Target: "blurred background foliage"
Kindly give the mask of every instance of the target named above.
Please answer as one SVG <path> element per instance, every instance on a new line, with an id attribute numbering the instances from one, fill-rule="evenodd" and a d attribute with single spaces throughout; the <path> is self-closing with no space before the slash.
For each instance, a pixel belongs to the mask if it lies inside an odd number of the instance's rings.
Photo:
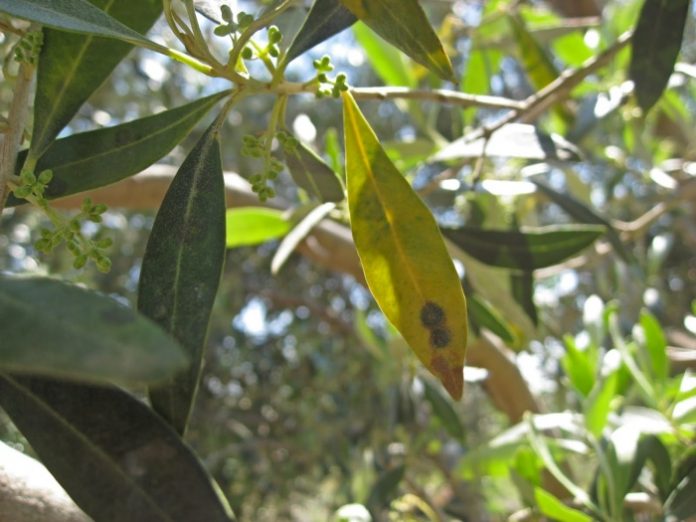
<path id="1" fill-rule="evenodd" d="M 630 51 L 626 49 L 575 89 L 570 101 L 538 118 L 539 129 L 563 135 L 583 152 L 580 162 L 536 161 L 492 157 L 426 163 L 432 152 L 470 128 L 493 121 L 503 113 L 492 109 L 464 110 L 433 102 L 364 101 L 363 109 L 395 160 L 444 224 L 507 228 L 576 222 L 529 182 L 530 174 L 610 220 L 623 240 L 623 257 L 603 240 L 570 262 L 539 270 L 516 295 L 530 317 L 521 326 L 500 310 L 500 316 L 517 338 L 507 346 L 544 413 L 515 425 L 486 398 L 486 373 L 468 369 L 465 399 L 456 405 L 418 365 L 359 282 L 294 255 L 276 277 L 268 270 L 278 242 L 229 250 L 209 335 L 205 374 L 188 439 L 220 483 L 240 520 L 481 520 L 526 520 L 555 511 L 538 490 L 558 481 L 546 472 L 555 462 L 610 520 L 628 520 L 634 516 L 602 490 L 603 480 L 616 485 L 626 427 L 655 436 L 673 467 L 661 492 L 661 465 L 639 467 L 640 477 L 626 480 L 626 492 L 641 493 L 638 520 L 694 514 L 673 498 L 681 478 L 694 474 L 694 352 L 696 348 L 696 229 L 693 179 L 696 175 L 696 30 L 691 10 L 681 55 L 668 90 L 645 119 L 630 96 L 626 76 Z M 538 90 L 521 41 L 497 11 L 510 8 L 522 20 L 556 71 L 579 66 L 634 26 L 642 3 L 636 0 L 599 1 L 593 17 L 563 18 L 570 2 L 422 1 L 451 54 L 463 91 L 522 99 Z M 101 274 L 91 267 L 75 272 L 67 254 L 42 255 L 33 248 L 43 217 L 22 207 L 5 213 L 0 230 L 0 271 L 61 274 L 133 304 L 141 260 L 154 214 L 110 208 L 102 224 L 114 240 L 111 273 Z M 225 86 L 148 52 L 135 51 L 70 124 L 73 132 L 114 124 L 181 104 Z M 297 80 L 305 79 L 312 59 L 327 53 L 353 86 L 394 85 L 437 87 L 438 82 L 358 26 L 327 41 L 296 61 L 288 74 Z M 304 96 L 291 98 L 287 122 L 297 135 L 331 161 L 339 158 L 340 102 Z M 224 167 L 243 175 L 253 173 L 252 160 L 239 154 L 242 135 L 262 133 L 273 99 L 256 96 L 233 109 L 223 136 Z M 298 206 L 307 200 L 284 172 L 278 182 L 279 206 Z M 479 281 L 511 280 L 509 271 L 472 264 L 464 268 Z M 301 2 L 279 24 L 287 39 L 300 24 L 308 6 Z M 162 161 L 178 166 L 203 127 Z M 0 439 L 27 446 L 6 419 L 2 419 Z M 478 282 L 473 293 L 500 306 Z M 254 12 L 260 2 L 237 2 L 238 8 Z M 497 301 L 515 301 L 510 285 Z M 162 21 L 151 33 L 168 38 Z M 0 97 L 5 104 L 11 94 L 3 82 Z M 650 211 L 663 204 L 667 207 L 652 217 Z M 576 114 L 572 121 L 563 118 L 566 110 Z M 630 462 L 641 461 L 637 448 Z"/>

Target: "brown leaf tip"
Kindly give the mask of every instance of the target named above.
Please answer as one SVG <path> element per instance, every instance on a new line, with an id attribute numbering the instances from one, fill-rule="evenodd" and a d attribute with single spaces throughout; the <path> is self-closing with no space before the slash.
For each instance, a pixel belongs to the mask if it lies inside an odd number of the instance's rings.
<path id="1" fill-rule="evenodd" d="M 431 301 L 427 301 L 421 310 L 420 317 L 421 323 L 427 328 L 431 329 L 439 326 L 445 320 L 445 314 L 443 309 L 435 303 Z"/>
<path id="2" fill-rule="evenodd" d="M 455 400 L 460 400 L 463 394 L 463 387 L 464 383 L 463 378 L 463 367 L 453 367 L 442 357 L 438 356 L 433 358 L 431 364 L 434 372 L 450 395 Z"/>

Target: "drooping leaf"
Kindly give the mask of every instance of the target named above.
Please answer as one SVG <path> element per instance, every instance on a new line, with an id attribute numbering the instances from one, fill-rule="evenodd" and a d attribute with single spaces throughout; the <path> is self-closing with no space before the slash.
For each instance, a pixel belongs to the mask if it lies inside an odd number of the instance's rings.
<path id="1" fill-rule="evenodd" d="M 80 507 L 95 520 L 104 521 L 128 520 L 134 522 L 189 522 L 195 520 L 229 522 L 232 518 L 231 512 L 195 455 L 165 423 L 142 403 L 116 388 L 79 385 L 52 380 L 0 374 L 0 403 L 50 471 Z"/>
<path id="2" fill-rule="evenodd" d="M 415 61 L 423 65 L 443 79 L 453 81 L 454 75 L 451 63 L 443 48 L 442 44 L 429 22 L 422 8 L 417 0 L 341 0 L 344 6 L 371 28 L 385 40 L 401 50 Z"/>
<path id="3" fill-rule="evenodd" d="M 291 228 L 291 223 L 284 217 L 284 213 L 278 210 L 260 207 L 246 207 L 226 210 L 226 245 L 228 249 L 243 246 L 254 246 L 270 240 L 277 239 L 285 235 Z"/>
<path id="4" fill-rule="evenodd" d="M 136 31 L 125 25 L 86 0 L 0 0 L 0 11 L 12 16 L 41 24 L 46 26 L 65 31 L 87 34 L 117 39 L 136 45 L 151 47 L 156 45 Z"/>
<path id="5" fill-rule="evenodd" d="M 463 391 L 463 365 L 468 331 L 466 304 L 460 281 L 433 216 L 390 160 L 351 95 L 346 93 L 344 97 L 344 116 L 348 197 L 352 232 L 368 285 L 381 309 L 428 369 L 440 380 L 453 398 L 459 399 Z"/>
<path id="6" fill-rule="evenodd" d="M 505 230 L 489 230 L 471 227 L 445 228 L 441 229 L 445 237 L 471 256 L 491 266 L 522 270 L 533 270 L 556 264 L 578 253 L 591 244 L 606 231 L 605 227 L 594 225 L 561 225 L 521 231 Z"/>
<path id="7" fill-rule="evenodd" d="M 534 279 L 532 271 L 523 271 L 519 272 L 513 272 L 509 273 L 511 291 L 513 298 L 523 309 L 535 326 L 538 325 L 538 314 L 534 298 Z"/>
<path id="8" fill-rule="evenodd" d="M 281 242 L 271 262 L 271 273 L 276 275 L 296 248 L 307 236 L 315 226 L 319 224 L 330 212 L 336 208 L 335 203 L 328 202 L 316 207 L 307 214 L 286 236 Z"/>
<path id="9" fill-rule="evenodd" d="M 633 257 L 627 250 L 616 231 L 609 221 L 592 210 L 581 202 L 569 195 L 558 192 L 542 182 L 532 179 L 532 181 L 542 193 L 559 206 L 578 222 L 588 224 L 599 224 L 606 227 L 607 238 L 617 253 L 624 261 L 628 263 L 632 261 Z"/>
<path id="10" fill-rule="evenodd" d="M 206 132 L 185 160 L 171 184 L 156 217 L 143 260 L 139 284 L 138 307 L 141 312 L 155 321 L 180 342 L 190 357 L 190 366 L 169 382 L 150 390 L 153 407 L 182 434 L 185 430 L 197 389 L 202 363 L 209 319 L 221 275 L 225 250 L 225 208 L 224 187 L 217 126 L 215 122 Z"/>
<path id="11" fill-rule="evenodd" d="M 438 418 L 449 435 L 459 440 L 463 440 L 464 434 L 464 428 L 461 419 L 447 398 L 434 386 L 427 381 L 423 381 L 426 400 L 430 403 L 433 413 Z"/>
<path id="12" fill-rule="evenodd" d="M 179 345 L 154 324 L 131 309 L 104 295 L 56 280 L 43 277 L 0 277 L 0 330 L 2 334 L 0 345 L 0 366 L 2 370 L 94 382 L 112 382 L 136 384 L 161 382 L 186 366 L 187 360 Z"/>
<path id="13" fill-rule="evenodd" d="M 344 199 L 344 190 L 335 172 L 319 157 L 311 150 L 299 141 L 296 146 L 288 150 L 284 150 L 285 160 L 293 180 L 311 196 L 323 202 L 338 202 Z"/>
<path id="14" fill-rule="evenodd" d="M 298 32 L 288 50 L 286 57 L 286 63 L 288 63 L 308 50 L 354 24 L 357 20 L 356 16 L 352 13 L 338 0 L 315 0 L 302 26 Z"/>
<path id="15" fill-rule="evenodd" d="M 491 135 L 489 139 L 480 138 L 472 141 L 465 138 L 461 138 L 449 144 L 432 157 L 431 161 L 445 161 L 466 158 L 476 158 L 484 155 L 490 157 L 506 157 L 526 159 L 576 161 L 581 159 L 580 151 L 572 144 L 560 136 L 555 134 L 551 135 L 542 132 L 532 125 L 515 123 L 506 125 Z"/>
<path id="16" fill-rule="evenodd" d="M 661 96 L 669 81 L 681 47 L 685 25 L 689 12 L 690 0 L 644 0 L 631 45 L 632 54 L 628 73 L 635 86 L 635 92 L 639 105 L 644 113 L 648 112 Z"/>
<path id="17" fill-rule="evenodd" d="M 37 163 L 36 172 L 51 169 L 54 175 L 45 192 L 47 199 L 63 197 L 114 183 L 141 171 L 168 153 L 189 133 L 192 128 L 227 92 L 222 92 L 164 112 L 116 126 L 78 134 L 55 141 Z M 26 202 L 11 195 L 8 199 L 8 207 Z M 18 164 L 22 163 L 26 155 L 25 150 L 19 154 Z"/>
<path id="18" fill-rule="evenodd" d="M 534 487 L 534 497 L 541 513 L 551 519 L 566 522 L 592 522 L 593 518 L 582 512 L 565 504 L 552 494 L 539 487 Z"/>
<path id="19" fill-rule="evenodd" d="M 81 35 L 46 28 L 38 66 L 34 111 L 34 122 L 31 144 L 31 155 L 37 159 L 51 142 L 73 117 L 79 108 L 104 81 L 115 67 L 133 47 L 129 44 L 111 39 L 99 38 L 94 35 Z M 162 3 L 158 0 L 90 0 L 93 4 L 111 16 L 139 33 L 145 33 L 162 13 Z"/>

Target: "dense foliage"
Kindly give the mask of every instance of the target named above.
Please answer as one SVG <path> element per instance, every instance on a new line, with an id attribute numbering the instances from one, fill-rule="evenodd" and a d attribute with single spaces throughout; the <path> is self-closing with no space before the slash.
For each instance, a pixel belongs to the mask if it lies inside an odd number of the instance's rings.
<path id="1" fill-rule="evenodd" d="M 433 520 L 548 519 L 566 521 L 683 520 L 696 515 L 695 301 L 696 175 L 694 12 L 690 0 L 547 1 L 290 0 L 233 2 L 185 0 L 0 0 L 3 123 L 0 187 L 0 407 L 5 411 L 0 437 L 37 457 L 93 520 Z"/>

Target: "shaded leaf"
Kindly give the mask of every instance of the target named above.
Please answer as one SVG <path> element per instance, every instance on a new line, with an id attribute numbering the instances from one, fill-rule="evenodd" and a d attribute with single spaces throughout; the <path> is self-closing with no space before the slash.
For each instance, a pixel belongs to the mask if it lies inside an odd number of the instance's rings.
<path id="1" fill-rule="evenodd" d="M 56 280 L 42 277 L 0 277 L 0 329 L 2 336 L 0 347 L 0 366 L 3 370 L 94 382 L 151 383 L 162 381 L 186 366 L 187 360 L 179 345 L 154 324 L 131 309 L 104 295 Z"/>
<path id="2" fill-rule="evenodd" d="M 197 389 L 201 369 L 209 319 L 221 275 L 225 250 L 225 209 L 224 186 L 216 121 L 205 133 L 183 163 L 166 194 L 155 220 L 143 260 L 139 286 L 138 309 L 159 324 L 182 344 L 191 359 L 190 367 L 166 384 L 149 390 L 153 407 L 182 434 L 185 430 Z"/>
<path id="3" fill-rule="evenodd" d="M 298 141 L 297 145 L 289 150 L 284 150 L 285 160 L 293 180 L 311 196 L 323 202 L 338 202 L 343 200 L 345 196 L 343 188 L 335 172 L 319 157 L 305 145 Z"/>
<path id="4" fill-rule="evenodd" d="M 281 242 L 271 262 L 271 273 L 276 275 L 296 248 L 307 236 L 315 226 L 319 224 L 330 212 L 336 208 L 335 203 L 324 203 L 311 210 L 285 237 Z"/>
<path id="5" fill-rule="evenodd" d="M 46 28 L 44 32 L 44 40 L 38 65 L 34 112 L 34 122 L 31 144 L 31 156 L 37 158 L 43 153 L 51 142 L 73 117 L 79 108 L 104 81 L 115 67 L 133 47 L 129 44 L 111 39 L 99 38 L 94 35 L 80 35 Z M 91 0 L 92 4 L 102 9 L 111 16 L 139 33 L 145 33 L 162 13 L 162 3 L 158 0 L 137 0 L 133 1 Z"/>
<path id="6" fill-rule="evenodd" d="M 631 44 L 631 59 L 629 67 L 629 75 L 635 86 L 635 92 L 639 105 L 644 113 L 650 110 L 660 97 L 667 86 L 670 77 L 673 71 L 682 43 L 686 19 L 688 17 L 690 0 L 644 0 Z"/>
<path id="7" fill-rule="evenodd" d="M 451 63 L 443 48 L 442 44 L 430 24 L 422 8 L 417 0 L 340 0 L 344 5 L 355 15 L 388 42 L 401 50 L 415 61 L 423 65 L 443 79 L 454 81 L 454 74 Z"/>
<path id="8" fill-rule="evenodd" d="M 677 467 L 672 490 L 665 505 L 666 511 L 680 520 L 686 520 L 696 515 L 696 489 L 693 484 L 696 484 L 696 449 L 692 446 Z"/>
<path id="9" fill-rule="evenodd" d="M 633 257 L 627 250 L 623 244 L 618 234 L 609 221 L 592 210 L 583 203 L 569 195 L 560 193 L 556 191 L 544 183 L 533 179 L 531 180 L 542 193 L 568 213 L 572 217 L 581 223 L 592 224 L 599 224 L 606 227 L 607 238 L 619 256 L 627 263 L 632 261 Z"/>
<path id="10" fill-rule="evenodd" d="M 58 3 L 54 0 L 0 0 L 0 11 L 15 17 L 32 21 L 46 26 L 65 31 L 81 33 L 118 39 L 130 43 L 147 47 L 151 47 L 155 45 L 138 32 L 123 24 L 86 0 L 62 0 Z"/>
<path id="11" fill-rule="evenodd" d="M 538 314 L 536 306 L 534 302 L 534 279 L 532 271 L 524 271 L 520 272 L 511 272 L 509 276 L 511 285 L 511 292 L 514 299 L 523 309 L 535 326 L 538 326 Z"/>
<path id="12" fill-rule="evenodd" d="M 487 265 L 527 271 L 554 265 L 578 253 L 591 244 L 606 231 L 603 226 L 585 225 L 561 225 L 522 231 L 504 230 L 491 230 L 471 227 L 441 228 L 444 235 L 465 252 Z"/>
<path id="13" fill-rule="evenodd" d="M 544 515 L 549 517 L 553 520 L 565 522 L 592 522 L 593 518 L 579 510 L 568 506 L 561 501 L 555 496 L 539 487 L 534 487 L 534 497 L 540 512 Z"/>
<path id="14" fill-rule="evenodd" d="M 430 161 L 445 161 L 466 158 L 476 158 L 484 155 L 488 157 L 506 157 L 526 159 L 570 161 L 576 161 L 581 159 L 581 153 L 575 146 L 557 134 L 550 135 L 539 131 L 534 125 L 513 123 L 504 126 L 492 134 L 488 140 L 481 138 L 472 141 L 465 137 L 458 139 L 446 146 L 432 157 Z"/>
<path id="15" fill-rule="evenodd" d="M 270 240 L 277 239 L 285 235 L 291 228 L 291 223 L 286 220 L 282 211 L 261 207 L 246 207 L 226 210 L 226 248 L 233 248 L 241 246 L 254 246 Z"/>
<path id="16" fill-rule="evenodd" d="M 449 435 L 461 441 L 464 436 L 464 428 L 459 416 L 448 399 L 440 393 L 438 389 L 427 381 L 423 381 L 426 400 L 430 403 L 434 414 L 438 418 Z"/>
<path id="17" fill-rule="evenodd" d="M 344 93 L 344 114 L 348 198 L 352 232 L 368 285 L 384 314 L 398 330 L 423 363 L 443 384 L 453 398 L 459 399 L 463 391 L 463 366 L 468 328 L 466 303 L 459 278 L 431 213 L 391 162 L 350 94 Z"/>
<path id="18" fill-rule="evenodd" d="M 373 514 L 378 513 L 380 509 L 389 504 L 392 499 L 396 496 L 398 486 L 403 479 L 405 472 L 405 466 L 400 465 L 383 472 L 378 478 L 372 488 L 366 504 L 368 508 Z"/>
<path id="19" fill-rule="evenodd" d="M 632 480 L 628 481 L 632 485 L 637 481 L 642 470 L 647 463 L 652 464 L 654 482 L 660 495 L 661 501 L 666 501 L 670 492 L 670 484 L 672 477 L 672 463 L 670 454 L 660 438 L 655 435 L 649 434 L 642 437 L 639 443 L 636 457 L 633 464 L 633 468 L 631 474 Z"/>
<path id="20" fill-rule="evenodd" d="M 167 111 L 116 126 L 78 134 L 55 141 L 37 163 L 36 172 L 51 169 L 54 174 L 45 194 L 48 199 L 62 197 L 111 184 L 138 173 L 165 155 L 179 143 L 211 108 L 229 92 L 225 91 Z M 8 207 L 26 202 L 11 195 L 8 199 Z M 24 161 L 26 150 L 19 154 L 18 165 Z"/>
<path id="21" fill-rule="evenodd" d="M 224 3 L 224 0 L 193 0 L 195 10 L 210 20 L 219 24 L 225 23 L 221 16 L 220 6 Z"/>
<path id="22" fill-rule="evenodd" d="M 356 16 L 352 13 L 338 0 L 315 0 L 302 26 L 295 37 L 287 52 L 286 63 L 291 61 L 308 50 L 354 24 L 357 20 Z"/>
<path id="23" fill-rule="evenodd" d="M 486 328 L 499 337 L 508 345 L 512 345 L 517 344 L 518 340 L 512 330 L 507 323 L 494 308 L 474 294 L 468 296 L 468 309 L 472 323 L 480 327 Z"/>
<path id="24" fill-rule="evenodd" d="M 80 507 L 95 520 L 105 521 L 126 520 L 134 522 L 167 522 L 201 520 L 212 522 L 232 520 L 231 512 L 194 454 L 166 424 L 144 405 L 119 389 L 70 384 L 53 380 L 0 375 L 0 403 L 50 471 Z"/>

